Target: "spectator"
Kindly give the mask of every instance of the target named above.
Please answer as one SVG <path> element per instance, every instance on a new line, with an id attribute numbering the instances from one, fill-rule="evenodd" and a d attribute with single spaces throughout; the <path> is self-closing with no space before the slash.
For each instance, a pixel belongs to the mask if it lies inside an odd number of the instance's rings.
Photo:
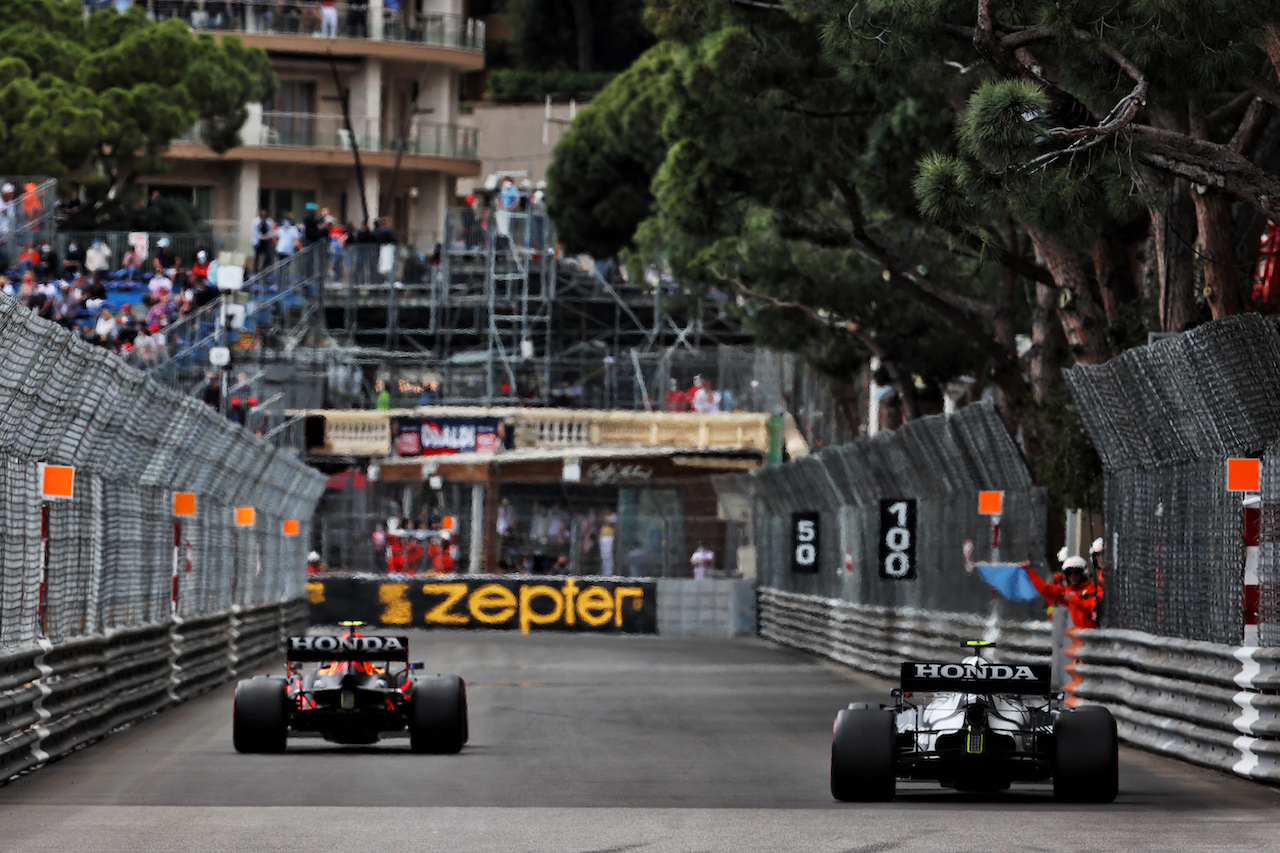
<path id="1" fill-rule="evenodd" d="M 158 271 L 153 273 L 148 284 L 148 289 L 153 300 L 159 300 L 161 295 L 168 296 L 171 292 L 173 288 L 173 282 L 165 272 Z"/>
<path id="2" fill-rule="evenodd" d="M 209 275 L 209 269 L 210 265 L 207 252 L 203 250 L 196 252 L 196 258 L 191 271 L 193 276 L 207 280 Z"/>
<path id="3" fill-rule="evenodd" d="M 181 262 L 181 258 L 170 248 L 170 241 L 168 237 L 161 237 L 157 243 L 157 251 L 153 261 L 154 271 L 166 276 L 172 281 Z"/>
<path id="4" fill-rule="evenodd" d="M 171 300 L 170 293 L 166 291 L 162 293 L 153 303 L 147 313 L 146 318 L 146 326 L 160 326 L 167 325 L 171 320 L 175 305 Z"/>
<path id="5" fill-rule="evenodd" d="M 374 240 L 378 246 L 378 272 L 384 283 L 393 280 L 396 268 L 396 238 L 388 217 L 382 217 L 379 221 L 379 225 L 374 234 Z"/>
<path id="6" fill-rule="evenodd" d="M 245 425 L 247 418 L 247 409 L 242 399 L 237 396 L 233 396 L 230 400 L 226 415 L 227 419 L 231 422 L 240 425 Z"/>
<path id="7" fill-rule="evenodd" d="M 34 243 L 28 242 L 25 247 L 19 258 L 17 269 L 20 273 L 25 273 L 29 271 L 34 271 L 38 266 L 40 262 L 40 253 L 36 248 Z"/>
<path id="8" fill-rule="evenodd" d="M 606 517 L 599 530 L 599 546 L 601 565 L 601 575 L 611 577 L 614 573 L 614 546 L 616 530 L 617 516 L 611 514 Z"/>
<path id="9" fill-rule="evenodd" d="M 210 372 L 206 373 L 205 384 L 201 396 L 204 403 L 216 411 L 221 411 L 222 391 L 216 374 Z"/>
<path id="10" fill-rule="evenodd" d="M 319 554 L 315 551 L 311 551 L 308 555 L 307 560 L 307 574 L 312 575 L 323 574 L 326 570 Z"/>
<path id="11" fill-rule="evenodd" d="M 102 279 L 102 273 L 95 271 L 92 275 L 85 291 L 82 297 L 87 304 L 93 301 L 100 301 L 107 299 L 107 293 L 105 285 Z"/>
<path id="12" fill-rule="evenodd" d="M 379 380 L 376 385 L 375 389 L 377 393 L 375 409 L 379 411 L 389 411 L 391 408 L 391 395 L 384 382 Z"/>
<path id="13" fill-rule="evenodd" d="M 322 239 L 321 226 L 323 219 L 314 202 L 308 202 L 305 207 L 305 213 L 302 223 L 304 246 L 309 247 Z"/>
<path id="14" fill-rule="evenodd" d="M 300 239 L 300 231 L 293 222 L 293 216 L 291 212 L 286 214 L 283 220 L 276 230 L 277 239 L 275 249 L 277 257 L 282 261 L 292 257 L 297 250 Z"/>
<path id="15" fill-rule="evenodd" d="M 95 331 L 96 335 L 102 342 L 107 343 L 115 340 L 118 330 L 118 323 L 108 307 L 103 307 L 100 312 L 95 327 Z"/>
<path id="16" fill-rule="evenodd" d="M 122 269 L 125 274 L 125 279 L 131 282 L 140 280 L 142 276 L 142 267 L 145 259 L 144 252 L 139 250 L 137 247 L 131 246 L 122 260 Z"/>
<path id="17" fill-rule="evenodd" d="M 43 204 L 39 197 L 37 184 L 33 183 L 26 183 L 24 190 L 24 194 L 22 198 L 22 206 L 25 224 L 38 227 L 38 222 L 43 216 Z"/>
<path id="18" fill-rule="evenodd" d="M 694 579 L 704 579 L 707 572 L 713 570 L 715 557 L 714 552 L 709 549 L 703 543 L 699 542 L 698 547 L 692 555 L 690 562 L 692 569 Z"/>
<path id="19" fill-rule="evenodd" d="M 697 389 L 693 397 L 693 408 L 695 412 L 706 413 L 712 413 L 720 411 L 721 396 L 714 389 L 712 383 L 704 380 Z"/>
<path id="20" fill-rule="evenodd" d="M 0 188 L 0 237 L 7 235 L 17 227 L 16 217 L 17 213 L 15 201 L 15 188 L 13 184 L 6 182 Z"/>
<path id="21" fill-rule="evenodd" d="M 52 314 L 52 319 L 56 322 L 68 329 L 72 328 L 79 312 L 80 304 L 73 294 L 70 282 L 63 281 L 60 285 L 59 292 L 53 299 Z"/>
<path id="22" fill-rule="evenodd" d="M 320 36 L 324 38 L 337 38 L 338 32 L 338 15 L 335 0 L 320 0 Z"/>
<path id="23" fill-rule="evenodd" d="M 335 280 L 342 281 L 346 280 L 346 244 L 349 236 L 346 228 L 339 223 L 333 223 L 329 229 L 329 259 L 332 265 L 332 274 Z"/>
<path id="24" fill-rule="evenodd" d="M 91 275 L 95 273 L 106 274 L 110 268 L 111 249 L 100 240 L 95 239 L 85 253 L 84 269 Z"/>
<path id="25" fill-rule="evenodd" d="M 36 265 L 36 276 L 42 280 L 46 280 L 50 277 L 56 275 L 59 269 L 59 259 L 51 244 L 45 242 L 41 247 L 39 255 L 39 259 Z"/>
<path id="26" fill-rule="evenodd" d="M 351 0 L 348 4 L 347 25 L 347 33 L 350 38 L 369 38 L 368 17 L 369 0 Z"/>
<path id="27" fill-rule="evenodd" d="M 267 210 L 263 209 L 254 220 L 251 227 L 251 233 L 253 241 L 253 272 L 258 273 L 274 262 L 275 249 L 274 238 L 276 230 L 276 224 L 268 215 Z"/>

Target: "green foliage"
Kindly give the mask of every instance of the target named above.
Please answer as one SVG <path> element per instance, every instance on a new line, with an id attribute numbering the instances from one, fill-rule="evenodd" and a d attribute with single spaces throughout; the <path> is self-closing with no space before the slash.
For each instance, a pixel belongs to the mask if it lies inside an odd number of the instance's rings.
<path id="1" fill-rule="evenodd" d="M 631 68 L 616 77 L 569 127 L 556 147 L 556 156 L 548 171 L 547 204 L 561 242 L 569 252 L 585 252 L 598 257 L 612 257 L 631 245 L 639 224 L 651 214 L 654 201 L 649 185 L 666 152 L 660 133 L 667 97 L 665 76 L 672 66 L 672 50 L 667 46 L 657 46 L 640 58 Z"/>
<path id="2" fill-rule="evenodd" d="M 487 74 L 488 98 L 499 103 L 542 103 L 547 96 L 557 100 L 577 99 L 584 100 L 599 92 L 617 75 L 613 72 L 544 71 L 528 71 L 509 69 L 494 69 Z"/>
<path id="3" fill-rule="evenodd" d="M 208 35 L 196 36 L 176 18 L 157 25 L 136 6 L 123 16 L 108 8 L 86 20 L 78 4 L 47 0 L 8 0 L 0 5 L 0 38 L 6 46 L 6 56 L 0 62 L 0 171 L 19 174 L 47 174 L 86 187 L 98 202 L 144 175 L 163 170 L 162 157 L 171 140 L 201 122 L 207 143 L 219 154 L 238 143 L 238 131 L 247 118 L 247 103 L 269 99 L 276 83 L 264 51 L 246 48 L 236 37 L 227 37 L 221 47 Z"/>
<path id="4" fill-rule="evenodd" d="M 582 72 L 621 72 L 655 43 L 643 21 L 644 0 L 511 0 L 507 15 L 513 31 L 508 48 L 512 67 L 521 71 L 541 72 L 575 70 Z M 580 39 L 585 39 L 587 65 L 583 64 L 583 45 Z"/>

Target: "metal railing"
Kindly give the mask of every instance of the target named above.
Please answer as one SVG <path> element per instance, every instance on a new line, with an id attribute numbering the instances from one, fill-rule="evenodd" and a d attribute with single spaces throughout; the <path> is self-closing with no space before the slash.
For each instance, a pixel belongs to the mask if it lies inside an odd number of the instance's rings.
<path id="1" fill-rule="evenodd" d="M 198 3 L 181 0 L 133 0 L 132 5 L 144 7 L 157 21 L 180 17 L 195 29 L 238 33 L 380 40 L 481 52 L 485 45 L 485 23 L 460 15 L 429 13 L 419 14 L 381 8 L 383 4 L 338 2 L 329 18 L 317 0 L 202 0 Z M 82 0 L 87 12 L 116 8 L 118 0 Z"/>
<path id="2" fill-rule="evenodd" d="M 8 202 L 0 202 L 0 250 L 7 255 L 10 264 L 16 264 L 23 249 L 29 245 L 38 246 L 47 241 L 55 232 L 55 218 L 57 210 L 57 182 L 48 178 L 36 176 L 0 176 L 0 184 L 12 184 L 14 188 L 13 198 Z"/>
<path id="3" fill-rule="evenodd" d="M 396 152 L 403 149 L 406 154 L 474 159 L 478 157 L 479 132 L 477 128 L 453 124 L 417 121 L 411 125 L 409 135 L 402 139 L 381 132 L 380 120 L 353 116 L 354 143 L 363 152 Z M 352 134 L 341 115 L 267 111 L 263 113 L 256 139 L 250 134 L 244 137 L 245 144 L 266 147 L 291 147 L 349 151 L 353 146 Z"/>

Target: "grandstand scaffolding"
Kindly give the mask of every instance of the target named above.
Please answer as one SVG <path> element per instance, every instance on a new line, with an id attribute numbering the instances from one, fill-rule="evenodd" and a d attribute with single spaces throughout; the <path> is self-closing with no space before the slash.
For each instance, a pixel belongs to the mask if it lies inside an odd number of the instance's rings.
<path id="1" fill-rule="evenodd" d="M 281 415 L 285 409 L 372 407 L 382 386 L 390 392 L 393 405 L 526 405 L 659 410 L 670 377 L 687 386 L 696 373 L 715 381 L 742 356 L 750 337 L 711 300 L 694 301 L 681 319 L 665 308 L 662 288 L 632 286 L 601 272 L 589 259 L 557 259 L 553 227 L 543 214 L 511 214 L 481 217 L 467 210 L 449 212 L 444 241 L 434 258 L 404 250 L 392 265 L 379 245 L 354 245 L 338 260 L 319 245 L 291 261 L 288 270 L 272 268 L 249 278 L 241 292 L 224 298 L 235 306 L 224 334 L 233 358 L 227 374 L 247 383 Z M 151 375 L 190 392 L 203 381 L 208 349 L 218 336 L 218 311 L 205 318 L 215 324 L 210 334 L 190 334 L 197 344 L 180 351 Z M 732 358 L 717 353 L 720 344 L 735 348 Z"/>

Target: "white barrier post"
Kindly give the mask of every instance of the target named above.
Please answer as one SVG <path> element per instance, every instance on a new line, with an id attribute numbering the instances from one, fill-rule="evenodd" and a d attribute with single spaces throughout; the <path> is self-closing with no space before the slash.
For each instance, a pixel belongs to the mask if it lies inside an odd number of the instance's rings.
<path id="1" fill-rule="evenodd" d="M 1243 608 L 1244 628 L 1244 645 L 1257 647 L 1259 643 L 1259 579 L 1258 574 L 1260 533 L 1262 509 L 1261 498 L 1257 495 L 1248 495 L 1243 502 L 1243 542 L 1245 547 Z"/>

